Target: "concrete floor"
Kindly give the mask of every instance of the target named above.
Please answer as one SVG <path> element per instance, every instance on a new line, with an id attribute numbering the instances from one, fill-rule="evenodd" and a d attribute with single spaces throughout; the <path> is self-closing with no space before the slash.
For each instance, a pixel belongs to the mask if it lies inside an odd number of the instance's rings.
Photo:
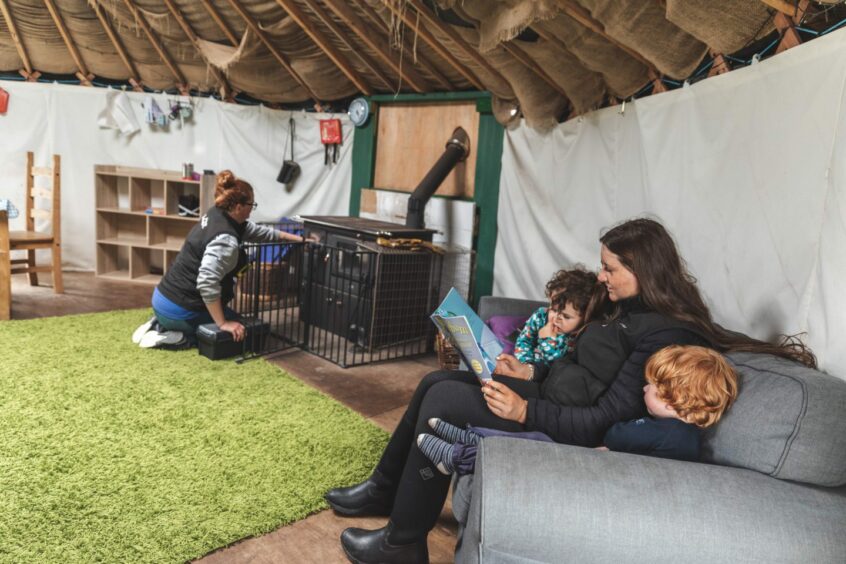
<path id="1" fill-rule="evenodd" d="M 389 362 L 345 369 L 303 351 L 290 351 L 269 360 L 306 383 L 334 398 L 388 431 L 392 430 L 401 416 L 419 380 L 428 372 L 438 367 L 434 355 L 410 360 Z M 345 518 L 325 510 L 263 536 L 245 539 L 229 547 L 222 548 L 196 561 L 201 564 L 248 563 L 254 564 L 347 562 L 338 540 L 345 527 L 379 528 L 385 523 L 386 518 Z M 55 295 L 49 286 L 30 287 L 24 275 L 12 276 L 12 319 L 25 319 L 149 306 L 152 286 L 108 281 L 94 277 L 91 273 L 65 272 L 65 294 Z M 430 559 L 434 563 L 452 562 L 457 527 L 448 504 L 429 538 Z"/>

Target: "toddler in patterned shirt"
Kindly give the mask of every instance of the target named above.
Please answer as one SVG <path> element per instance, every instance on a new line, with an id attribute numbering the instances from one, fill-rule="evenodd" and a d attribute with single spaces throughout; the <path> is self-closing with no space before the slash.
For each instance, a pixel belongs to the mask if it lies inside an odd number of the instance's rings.
<path id="1" fill-rule="evenodd" d="M 546 284 L 546 295 L 550 303 L 549 307 L 541 307 L 530 316 L 515 343 L 514 356 L 522 363 L 550 363 L 566 354 L 570 348 L 570 338 L 583 324 L 585 313 L 597 287 L 597 278 L 595 274 L 587 271 L 580 267 L 569 270 L 558 270 Z"/>

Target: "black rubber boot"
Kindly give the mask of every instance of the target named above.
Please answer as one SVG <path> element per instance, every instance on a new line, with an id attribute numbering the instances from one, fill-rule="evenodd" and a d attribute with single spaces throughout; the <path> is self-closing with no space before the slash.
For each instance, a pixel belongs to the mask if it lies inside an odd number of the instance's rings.
<path id="1" fill-rule="evenodd" d="M 341 543 L 346 555 L 353 564 L 428 564 L 429 560 L 427 543 L 426 539 L 403 545 L 394 545 L 389 542 L 389 537 L 392 527 L 390 520 L 385 527 L 373 531 L 356 528 L 348 528 L 341 534 Z"/>
<path id="2" fill-rule="evenodd" d="M 347 487 L 332 489 L 325 494 L 325 499 L 336 512 L 348 516 L 389 516 L 392 510 L 395 491 L 377 471 L 362 483 Z"/>

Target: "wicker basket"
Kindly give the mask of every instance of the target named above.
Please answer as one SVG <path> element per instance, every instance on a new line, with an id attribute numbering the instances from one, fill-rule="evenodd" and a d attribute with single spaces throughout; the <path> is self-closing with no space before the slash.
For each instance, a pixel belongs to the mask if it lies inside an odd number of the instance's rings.
<path id="1" fill-rule="evenodd" d="M 460 360 L 459 354 L 446 337 L 439 331 L 436 333 L 436 349 L 440 368 L 446 370 L 455 370 L 459 368 Z"/>

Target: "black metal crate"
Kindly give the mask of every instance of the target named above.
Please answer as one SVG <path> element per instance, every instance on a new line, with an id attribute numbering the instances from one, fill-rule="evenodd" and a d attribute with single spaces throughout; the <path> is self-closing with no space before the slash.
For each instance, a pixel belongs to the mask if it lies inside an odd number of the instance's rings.
<path id="1" fill-rule="evenodd" d="M 342 366 L 351 366 L 423 354 L 433 351 L 434 327 L 428 317 L 438 304 L 442 264 L 442 256 L 426 247 L 398 248 L 347 238 L 334 238 L 334 245 L 312 244 L 247 244 L 245 248 L 253 266 L 240 278 L 235 309 L 242 315 L 264 319 L 270 323 L 270 335 L 263 355 L 297 346 Z"/>

